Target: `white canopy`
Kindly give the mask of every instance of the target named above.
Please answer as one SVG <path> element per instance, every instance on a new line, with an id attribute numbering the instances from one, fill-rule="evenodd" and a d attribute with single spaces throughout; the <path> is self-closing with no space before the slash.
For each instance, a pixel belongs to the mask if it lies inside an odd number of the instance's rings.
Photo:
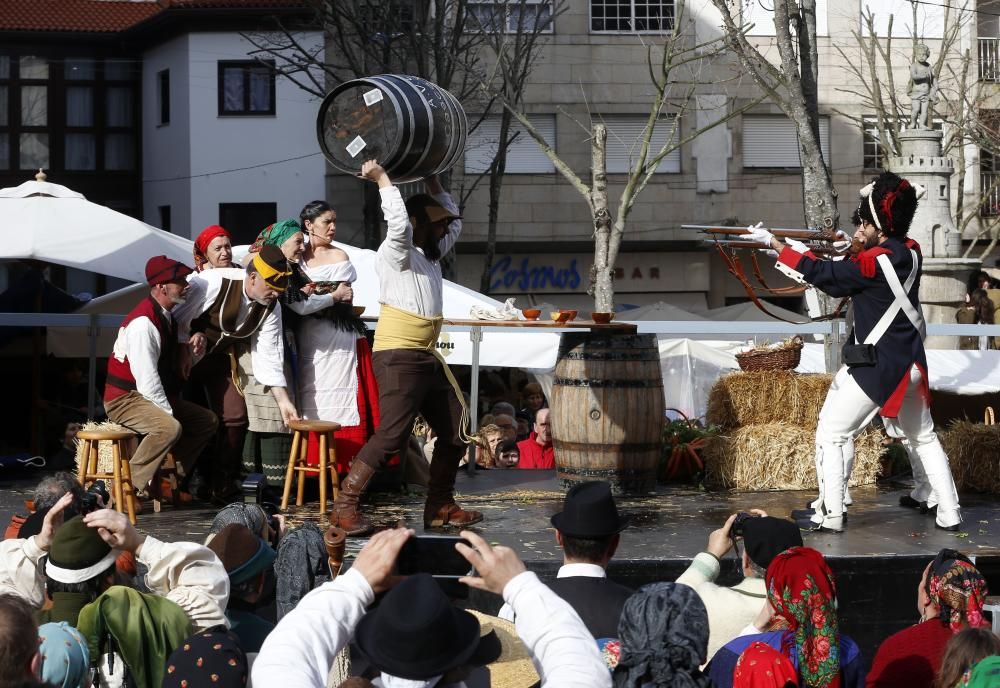
<path id="1" fill-rule="evenodd" d="M 745 322 L 770 321 L 775 320 L 751 302 L 749 301 L 732 305 L 708 310 L 701 313 L 706 319 L 716 321 L 732 321 Z M 762 300 L 771 313 L 794 322 L 808 322 L 807 316 L 783 308 L 766 301 Z"/>
<path id="2" fill-rule="evenodd" d="M 616 314 L 616 320 L 631 322 L 644 320 L 651 321 L 701 321 L 707 319 L 699 315 L 663 301 L 658 302 L 623 311 Z"/>
<path id="3" fill-rule="evenodd" d="M 165 255 L 188 264 L 192 261 L 191 241 L 168 233 L 104 206 L 87 201 L 84 196 L 63 186 L 43 181 L 29 181 L 17 187 L 0 189 L 0 259 L 34 259 L 135 281 L 144 281 L 144 266 L 149 257 Z"/>

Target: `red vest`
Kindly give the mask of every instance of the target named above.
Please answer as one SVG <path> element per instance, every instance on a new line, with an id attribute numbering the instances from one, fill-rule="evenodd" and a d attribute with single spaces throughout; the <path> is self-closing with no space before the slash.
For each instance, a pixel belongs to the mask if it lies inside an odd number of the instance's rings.
<path id="1" fill-rule="evenodd" d="M 124 328 L 133 320 L 140 317 L 146 317 L 154 324 L 158 331 L 161 345 L 157 368 L 164 390 L 170 400 L 180 389 L 180 380 L 176 370 L 176 350 L 177 342 L 176 329 L 172 321 L 163 316 L 161 308 L 150 296 L 142 300 L 124 319 L 120 327 Z M 103 401 L 111 401 L 124 395 L 129 391 L 136 390 L 136 382 L 127 357 L 122 362 L 113 355 L 108 358 L 107 377 Z"/>

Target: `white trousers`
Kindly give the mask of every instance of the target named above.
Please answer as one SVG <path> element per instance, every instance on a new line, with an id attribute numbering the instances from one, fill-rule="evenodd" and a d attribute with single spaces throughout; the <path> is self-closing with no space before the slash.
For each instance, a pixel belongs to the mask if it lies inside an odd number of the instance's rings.
<path id="1" fill-rule="evenodd" d="M 836 374 L 819 416 L 817 435 L 822 471 L 822 516 L 824 525 L 841 528 L 844 511 L 844 491 L 847 479 L 845 472 L 845 445 L 867 425 L 878 411 L 878 405 L 868 397 L 849 373 L 845 365 Z M 933 491 L 938 501 L 937 524 L 946 527 L 961 523 L 961 518 L 958 497 L 948 460 L 935 432 L 929 408 L 920 393 L 921 372 L 915 364 L 911 369 L 909 383 L 897 419 L 886 418 L 885 423 L 890 432 L 906 438 L 909 450 L 913 452 L 923 470 L 927 484 Z"/>

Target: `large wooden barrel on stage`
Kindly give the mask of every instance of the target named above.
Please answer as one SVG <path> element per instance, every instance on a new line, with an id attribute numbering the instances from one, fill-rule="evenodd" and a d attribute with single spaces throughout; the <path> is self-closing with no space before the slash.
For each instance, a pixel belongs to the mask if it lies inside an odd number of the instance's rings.
<path id="1" fill-rule="evenodd" d="M 460 103 L 451 93 L 426 80 L 407 75 L 380 75 L 345 82 L 329 93 L 321 104 L 317 121 L 317 132 L 321 148 L 331 165 L 344 172 L 357 174 L 364 160 L 377 159 L 394 182 L 414 181 L 448 170 L 460 160 L 464 152 L 468 125 L 465 113 Z"/>
<path id="2" fill-rule="evenodd" d="M 558 476 L 565 484 L 589 480 L 606 480 L 616 494 L 645 494 L 654 490 L 661 449 L 665 403 L 656 336 L 651 334 L 640 335 L 585 333 L 566 333 L 562 336 L 553 385 L 550 418 Z"/>

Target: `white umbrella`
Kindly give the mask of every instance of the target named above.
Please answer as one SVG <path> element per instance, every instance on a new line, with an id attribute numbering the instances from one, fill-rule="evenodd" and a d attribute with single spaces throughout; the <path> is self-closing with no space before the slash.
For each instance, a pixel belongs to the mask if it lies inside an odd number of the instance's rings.
<path id="1" fill-rule="evenodd" d="M 145 280 L 144 267 L 147 260 L 154 255 L 165 255 L 189 265 L 192 261 L 192 241 L 166 232 L 104 206 L 87 201 L 84 196 L 66 187 L 43 181 L 27 181 L 17 187 L 0 189 L 0 259 L 32 259 L 66 266 L 138 282 Z"/>

